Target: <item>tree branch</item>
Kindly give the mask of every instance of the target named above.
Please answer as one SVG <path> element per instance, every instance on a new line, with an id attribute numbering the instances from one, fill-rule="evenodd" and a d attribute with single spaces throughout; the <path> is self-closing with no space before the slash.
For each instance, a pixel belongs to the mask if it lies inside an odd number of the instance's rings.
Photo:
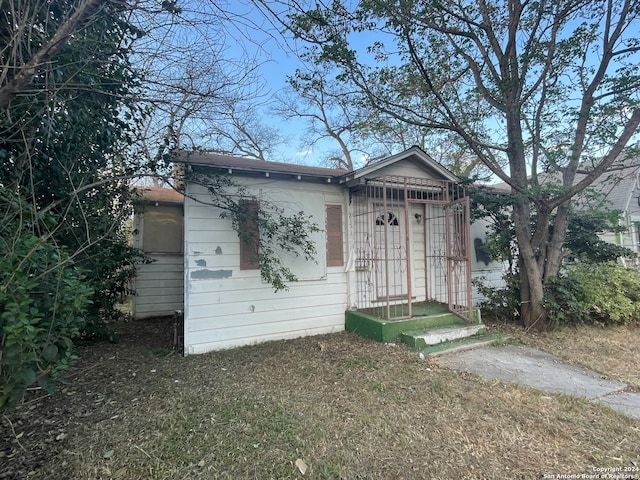
<path id="1" fill-rule="evenodd" d="M 60 49 L 64 42 L 72 36 L 90 16 L 94 14 L 101 6 L 102 0 L 83 0 L 78 6 L 73 14 L 65 19 L 52 38 L 25 64 L 19 67 L 18 71 L 9 82 L 0 88 L 0 109 L 6 109 L 13 98 L 24 90 L 26 86 L 30 83 L 34 76 L 39 73 L 44 65 L 49 62 L 52 58 Z"/>

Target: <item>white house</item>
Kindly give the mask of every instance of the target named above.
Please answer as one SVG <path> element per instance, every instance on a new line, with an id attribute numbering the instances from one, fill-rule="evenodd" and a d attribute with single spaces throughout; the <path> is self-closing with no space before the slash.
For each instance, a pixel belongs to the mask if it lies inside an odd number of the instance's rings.
<path id="1" fill-rule="evenodd" d="M 469 225 L 469 200 L 457 177 L 416 147 L 353 172 L 200 153 L 179 152 L 175 160 L 187 169 L 184 196 L 172 190 L 153 188 L 143 192 L 144 201 L 136 208 L 135 243 L 155 261 L 142 267 L 136 283 L 137 294 L 133 302 L 135 318 L 183 313 L 185 355 L 271 340 L 340 331 L 345 328 L 345 313 L 358 311 L 389 321 L 413 318 L 419 314 L 424 302 L 433 302 L 472 322 L 472 305 L 479 299 L 471 287 L 471 278 L 484 277 L 491 283 L 500 284 L 504 266 L 482 254 L 486 226 L 480 222 Z M 281 251 L 280 257 L 299 279 L 276 293 L 271 285 L 263 281 L 251 257 L 253 246 L 242 240 L 223 210 L 212 205 L 210 192 L 190 174 L 228 179 L 244 189 L 243 197 L 261 208 L 278 207 L 286 216 L 303 212 L 321 228 L 311 236 L 318 252 L 313 262 Z M 595 182 L 593 189 L 608 198 L 608 208 L 621 210 L 628 233 L 612 235 L 607 240 L 639 252 L 640 212 L 639 168 L 629 166 Z M 256 228 L 256 223 L 239 228 Z"/>
<path id="2" fill-rule="evenodd" d="M 606 233 L 601 235 L 602 239 L 629 249 L 640 256 L 640 169 L 637 158 L 629 158 L 623 167 L 614 170 L 602 176 L 590 187 L 589 191 L 598 193 L 603 197 L 602 208 L 621 212 L 620 221 L 620 226 L 624 227 L 626 231 L 619 233 Z M 629 264 L 633 263 L 638 264 L 638 260 L 623 259 L 625 263 Z"/>
<path id="3" fill-rule="evenodd" d="M 179 306 L 184 315 L 184 352 L 190 354 L 278 339 L 283 339 L 345 330 L 345 311 L 360 310 L 387 320 L 412 318 L 422 301 L 435 302 L 471 322 L 473 317 L 471 279 L 473 269 L 488 269 L 487 258 L 477 258 L 474 240 L 484 241 L 483 232 L 476 232 L 472 239 L 469 224 L 469 200 L 457 177 L 416 146 L 406 151 L 352 172 L 340 170 L 261 161 L 213 154 L 179 152 L 175 161 L 185 166 L 183 248 L 181 254 L 183 259 L 183 302 Z M 311 236 L 318 252 L 314 262 L 283 252 L 281 258 L 299 279 L 278 292 L 261 278 L 258 266 L 252 263 L 250 245 L 241 239 L 222 209 L 212 205 L 210 192 L 200 182 L 189 180 L 203 175 L 215 177 L 222 175 L 243 187 L 243 196 L 261 206 L 276 206 L 289 216 L 302 211 L 322 229 Z"/>

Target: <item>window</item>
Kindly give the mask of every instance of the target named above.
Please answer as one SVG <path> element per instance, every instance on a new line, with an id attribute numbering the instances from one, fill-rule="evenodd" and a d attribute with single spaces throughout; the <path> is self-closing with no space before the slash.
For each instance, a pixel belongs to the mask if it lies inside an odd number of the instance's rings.
<path id="1" fill-rule="evenodd" d="M 326 205 L 326 232 L 327 238 L 326 242 L 327 256 L 327 266 L 340 266 L 344 265 L 343 250 L 342 221 L 342 205 Z"/>
<path id="2" fill-rule="evenodd" d="M 394 212 L 389 211 L 386 215 L 383 213 L 379 215 L 376 219 L 376 225 L 381 226 L 379 225 L 384 225 L 386 223 L 391 226 L 398 226 L 399 224 L 398 220 Z"/>
<path id="3" fill-rule="evenodd" d="M 259 205 L 257 200 L 241 200 L 239 204 L 239 216 L 238 220 L 240 245 L 240 270 L 253 270 L 259 268 L 258 254 L 259 252 L 259 238 L 258 217 Z"/>
<path id="4" fill-rule="evenodd" d="M 182 205 L 147 205 L 144 210 L 142 249 L 146 253 L 156 253 L 179 254 L 183 252 L 183 210 Z"/>

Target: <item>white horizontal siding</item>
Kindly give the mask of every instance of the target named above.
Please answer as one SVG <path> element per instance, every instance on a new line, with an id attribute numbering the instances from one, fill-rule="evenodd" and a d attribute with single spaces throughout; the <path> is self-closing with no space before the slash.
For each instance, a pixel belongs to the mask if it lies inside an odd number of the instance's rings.
<path id="1" fill-rule="evenodd" d="M 169 280 L 176 281 L 182 284 L 183 282 L 182 274 L 183 270 L 183 264 L 168 267 L 175 267 L 167 270 L 161 271 L 149 271 L 145 269 L 145 271 L 139 272 L 137 275 L 139 281 L 141 279 L 146 280 Z"/>
<path id="2" fill-rule="evenodd" d="M 211 319 L 212 308 L 210 308 L 207 316 L 196 318 L 190 316 L 189 325 L 189 332 L 193 333 L 211 330 L 218 330 L 217 337 L 227 338 L 231 336 L 227 329 L 243 330 L 243 336 L 252 337 L 255 333 L 256 329 L 266 325 L 270 325 L 277 330 L 280 324 L 299 323 L 297 329 L 306 327 L 309 319 L 313 323 L 329 321 L 329 325 L 334 323 L 331 319 L 332 313 L 330 308 L 322 308 L 324 304 L 320 302 L 309 301 L 309 303 L 295 308 L 283 308 L 282 303 L 276 304 L 259 304 L 254 312 L 249 308 L 236 309 L 243 306 L 234 307 L 223 304 L 218 308 L 214 309 L 217 318 L 213 323 Z M 338 303 L 339 308 L 340 324 L 344 323 L 344 303 Z M 254 305 L 246 305 L 250 307 Z"/>
<path id="3" fill-rule="evenodd" d="M 153 254 L 147 255 L 154 260 L 151 264 L 139 265 L 138 274 L 135 281 L 135 289 L 136 293 L 133 299 L 133 314 L 136 319 L 146 318 L 154 316 L 162 316 L 173 315 L 175 310 L 182 310 L 184 303 L 183 287 L 184 288 L 183 255 Z"/>
<path id="4" fill-rule="evenodd" d="M 203 302 L 199 305 L 190 304 L 189 316 L 190 320 L 190 329 L 201 330 L 200 325 L 210 320 L 213 311 L 217 317 L 220 323 L 225 323 L 230 316 L 242 316 L 247 318 L 239 319 L 237 323 L 249 325 L 253 322 L 271 321 L 269 316 L 274 313 L 278 313 L 280 318 L 297 318 L 301 310 L 312 307 L 315 315 L 333 314 L 336 310 L 344 314 L 344 303 L 343 294 L 332 296 L 333 300 L 328 302 L 327 295 L 320 292 L 315 295 L 300 295 L 288 298 L 277 298 L 277 293 L 270 299 L 261 299 L 247 293 L 244 299 L 230 302 L 224 294 L 212 299 L 210 295 L 206 297 L 210 301 L 219 300 L 218 302 L 207 303 Z"/>
<path id="5" fill-rule="evenodd" d="M 424 168 L 418 166 L 410 160 L 405 160 L 400 162 L 390 165 L 379 170 L 376 174 L 376 176 L 396 176 L 401 177 L 401 176 L 413 178 L 430 178 L 426 173 Z"/>
<path id="6" fill-rule="evenodd" d="M 190 305 L 206 305 L 211 303 L 213 292 L 232 303 L 250 299 L 254 301 L 282 301 L 289 302 L 300 297 L 309 297 L 318 295 L 325 297 L 343 294 L 345 285 L 343 273 L 329 274 L 327 280 L 313 281 L 299 281 L 288 284 L 290 290 L 282 290 L 275 293 L 272 286 L 262 281 L 257 271 L 246 271 L 247 276 L 243 278 L 234 277 L 215 281 L 189 281 Z"/>
<path id="7" fill-rule="evenodd" d="M 489 227 L 489 223 L 484 219 L 474 221 L 471 225 L 471 257 L 472 279 L 476 280 L 481 279 L 484 285 L 495 288 L 501 288 L 505 286 L 503 277 L 508 267 L 507 262 L 489 261 L 488 263 L 478 258 L 475 242 L 479 240 L 484 244 L 486 241 L 486 233 Z M 473 304 L 475 305 L 487 299 L 480 294 L 474 285 L 472 289 L 472 294 Z"/>
<path id="8" fill-rule="evenodd" d="M 344 329 L 344 315 L 347 305 L 347 286 L 344 268 L 326 268 L 325 232 L 317 237 L 318 263 L 313 263 L 300 258 L 290 259 L 293 273 L 302 279 L 288 285 L 290 290 L 275 292 L 271 285 L 262 281 L 258 270 L 239 270 L 239 240 L 228 219 L 220 218 L 221 210 L 197 202 L 207 200 L 208 193 L 200 187 L 190 185 L 188 194 L 197 200 L 187 199 L 185 204 L 186 274 L 187 297 L 185 308 L 185 345 L 187 354 L 197 353 L 277 339 L 294 338 L 301 336 Z M 325 229 L 324 204 L 344 204 L 345 194 L 340 186 L 278 181 L 267 179 L 246 179 L 248 189 L 261 198 L 286 209 L 290 213 L 302 210 L 315 212 L 313 219 L 321 229 Z"/>
<path id="9" fill-rule="evenodd" d="M 172 316 L 175 312 L 175 310 L 182 310 L 183 294 L 174 294 L 172 295 L 164 295 L 162 298 L 162 303 L 154 302 L 154 298 L 150 297 L 145 297 L 136 305 L 137 319 L 159 316 Z"/>
<path id="10" fill-rule="evenodd" d="M 270 330 L 257 334 L 250 338 L 242 336 L 224 339 L 214 338 L 210 339 L 204 335 L 200 335 L 191 342 L 189 346 L 189 354 L 196 354 L 205 353 L 211 351 L 237 347 L 244 345 L 250 345 L 265 341 L 292 339 L 315 335 L 338 332 L 344 330 L 344 312 L 341 317 L 341 324 L 338 325 L 337 319 L 332 320 L 332 326 L 312 326 L 307 323 L 303 329 L 295 329 L 295 325 L 289 325 L 283 331 L 277 332 Z M 210 335 L 214 332 L 209 331 Z"/>
<path id="11" fill-rule="evenodd" d="M 505 283 L 502 277 L 505 273 L 506 267 L 505 269 L 499 269 L 476 270 L 472 271 L 472 279 L 477 280 L 481 280 L 485 286 L 496 288 L 504 288 Z M 486 297 L 480 294 L 474 285 L 472 288 L 472 301 L 474 305 L 478 305 L 481 302 L 487 300 Z"/>

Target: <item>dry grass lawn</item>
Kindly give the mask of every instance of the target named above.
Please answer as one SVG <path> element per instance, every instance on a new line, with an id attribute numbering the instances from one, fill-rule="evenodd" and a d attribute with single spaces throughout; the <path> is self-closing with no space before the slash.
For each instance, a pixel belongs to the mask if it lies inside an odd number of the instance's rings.
<path id="1" fill-rule="evenodd" d="M 34 390 L 16 410 L 0 416 L 0 478 L 57 479 L 305 479 L 496 479 L 541 478 L 545 474 L 593 473 L 593 467 L 640 467 L 640 422 L 601 406 L 567 396 L 547 394 L 514 385 L 486 381 L 475 376 L 444 369 L 404 347 L 379 344 L 347 333 L 277 342 L 181 359 L 165 348 L 170 329 L 163 323 L 138 322 L 128 326 L 121 343 L 81 348 L 79 363 L 66 375 L 62 391 L 49 396 Z M 638 385 L 638 328 L 618 332 L 587 328 L 524 340 L 619 378 Z"/>

